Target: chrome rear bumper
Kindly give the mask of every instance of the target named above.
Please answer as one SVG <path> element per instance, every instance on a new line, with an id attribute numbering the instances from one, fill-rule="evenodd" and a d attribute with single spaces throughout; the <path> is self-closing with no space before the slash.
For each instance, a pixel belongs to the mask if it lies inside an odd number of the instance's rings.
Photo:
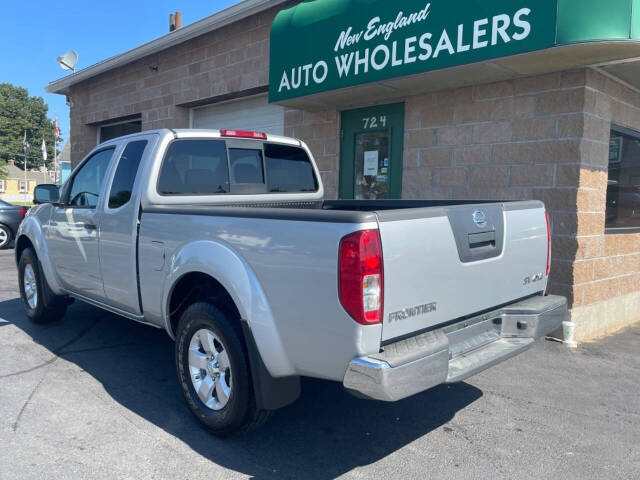
<path id="1" fill-rule="evenodd" d="M 385 346 L 379 354 L 356 358 L 349 363 L 343 382 L 344 387 L 354 394 L 377 400 L 395 401 L 405 398 L 443 383 L 458 382 L 525 351 L 532 346 L 535 340 L 549 334 L 559 328 L 568 315 L 567 302 L 563 296 L 537 296 L 507 306 L 500 309 L 429 332 Z"/>

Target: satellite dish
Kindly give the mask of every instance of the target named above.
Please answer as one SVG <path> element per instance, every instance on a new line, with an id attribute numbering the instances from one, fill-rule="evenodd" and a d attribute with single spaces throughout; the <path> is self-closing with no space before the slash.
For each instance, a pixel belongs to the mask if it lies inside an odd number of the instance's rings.
<path id="1" fill-rule="evenodd" d="M 72 70 L 74 73 L 78 60 L 78 54 L 74 50 L 70 50 L 61 56 L 57 57 L 57 61 L 60 65 L 63 70 Z"/>

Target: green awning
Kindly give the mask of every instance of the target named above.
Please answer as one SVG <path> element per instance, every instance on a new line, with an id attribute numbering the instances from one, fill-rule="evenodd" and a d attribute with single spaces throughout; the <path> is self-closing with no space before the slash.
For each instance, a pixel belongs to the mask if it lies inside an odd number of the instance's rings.
<path id="1" fill-rule="evenodd" d="M 457 2 L 449 0 L 315 0 L 303 2 L 278 14 L 271 27 L 269 96 L 271 102 L 295 105 L 309 103 L 327 104 L 329 96 L 320 94 L 349 88 L 341 98 L 352 98 L 354 86 L 370 84 L 367 89 L 360 89 L 361 93 L 375 97 L 385 90 L 414 92 L 434 86 L 482 82 L 594 64 L 640 56 L 640 0 L 461 0 Z M 448 71 L 454 67 L 456 74 L 424 75 L 430 72 Z"/>

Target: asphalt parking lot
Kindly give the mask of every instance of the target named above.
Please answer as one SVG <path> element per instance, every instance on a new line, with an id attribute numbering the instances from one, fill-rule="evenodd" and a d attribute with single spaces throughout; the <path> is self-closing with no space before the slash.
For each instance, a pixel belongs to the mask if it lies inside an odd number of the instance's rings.
<path id="1" fill-rule="evenodd" d="M 331 382 L 304 380 L 302 397 L 294 404 L 279 411 L 264 428 L 222 441 L 210 435 L 193 419 L 182 398 L 174 372 L 173 345 L 165 333 L 76 302 L 61 323 L 43 326 L 31 325 L 21 311 L 12 250 L 0 251 L 0 479 L 174 478 L 178 479 L 263 478 L 327 479 L 331 478 L 536 479 L 640 479 L 640 325 L 572 353 L 556 342 L 540 341 L 532 350 L 463 383 L 440 387 L 392 405 L 355 399 Z"/>

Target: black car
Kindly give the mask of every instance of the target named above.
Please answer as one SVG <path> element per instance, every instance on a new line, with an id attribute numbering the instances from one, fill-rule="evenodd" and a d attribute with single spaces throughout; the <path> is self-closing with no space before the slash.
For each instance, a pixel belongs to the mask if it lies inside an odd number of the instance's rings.
<path id="1" fill-rule="evenodd" d="M 17 206 L 4 201 L 0 200 L 0 249 L 7 248 L 11 243 L 17 232 L 19 226 L 27 212 L 27 207 Z"/>

